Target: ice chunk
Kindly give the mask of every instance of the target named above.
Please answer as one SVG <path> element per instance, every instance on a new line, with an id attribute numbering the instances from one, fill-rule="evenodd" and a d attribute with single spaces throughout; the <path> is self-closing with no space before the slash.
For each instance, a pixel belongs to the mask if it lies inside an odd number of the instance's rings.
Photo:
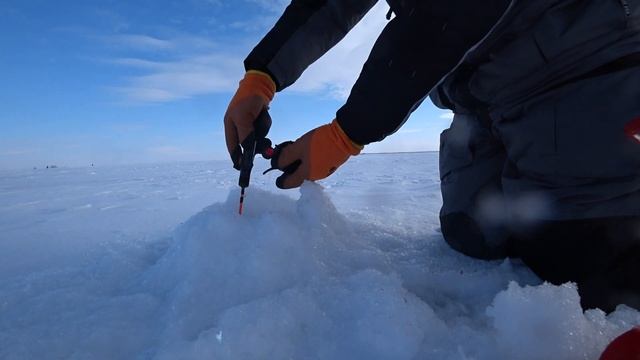
<path id="1" fill-rule="evenodd" d="M 496 344 L 503 358 L 528 360 L 529 359 L 597 359 L 608 343 L 616 336 L 627 329 L 629 325 L 617 324 L 607 320 L 604 313 L 599 310 L 590 310 L 585 313 L 581 310 L 579 296 L 575 285 L 570 283 L 560 286 L 555 286 L 547 283 L 534 287 L 528 286 L 522 287 L 512 281 L 508 289 L 496 295 L 492 306 L 486 310 L 491 319 L 496 332 Z"/>
<path id="2" fill-rule="evenodd" d="M 396 277 L 370 270 L 357 273 L 348 277 L 318 280 L 304 287 L 294 288 L 227 309 L 221 315 L 215 327 L 202 332 L 194 342 L 187 342 L 161 353 L 160 358 L 172 359 L 186 354 L 186 358 L 245 359 L 256 359 L 266 356 L 279 359 L 410 359 L 415 357 L 426 338 L 442 340 L 447 328 L 429 306 L 402 288 L 401 281 Z M 214 341 L 216 334 L 225 333 L 225 342 Z"/>

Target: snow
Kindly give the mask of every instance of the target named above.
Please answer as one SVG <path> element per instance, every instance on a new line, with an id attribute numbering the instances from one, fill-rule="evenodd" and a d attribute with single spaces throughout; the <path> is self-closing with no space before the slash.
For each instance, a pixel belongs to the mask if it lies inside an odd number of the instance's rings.
<path id="1" fill-rule="evenodd" d="M 275 173 L 260 177 L 257 171 L 267 163 L 257 162 L 242 218 L 237 215 L 237 174 L 224 162 L 192 163 L 104 168 L 53 169 L 0 173 L 0 359 L 68 358 L 73 359 L 259 359 L 596 359 L 609 341 L 640 322 L 640 312 L 623 306 L 608 316 L 598 310 L 581 311 L 576 286 L 543 284 L 519 261 L 484 262 L 462 256 L 447 247 L 439 231 L 437 215 L 440 203 L 436 153 L 369 155 L 357 157 L 321 185 L 308 183 L 299 191 L 282 192 L 274 188 Z"/>

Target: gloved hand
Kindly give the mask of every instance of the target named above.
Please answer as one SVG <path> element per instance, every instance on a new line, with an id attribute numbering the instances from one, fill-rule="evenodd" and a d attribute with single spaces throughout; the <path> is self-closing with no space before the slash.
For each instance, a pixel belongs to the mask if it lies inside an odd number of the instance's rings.
<path id="1" fill-rule="evenodd" d="M 225 138 L 227 147 L 235 168 L 239 170 L 242 156 L 242 150 L 240 146 L 242 142 L 254 129 L 253 123 L 263 109 L 267 108 L 270 102 L 273 98 L 276 90 L 276 85 L 269 75 L 258 71 L 249 70 L 240 82 L 239 87 L 231 101 L 224 116 Z M 271 123 L 266 125 L 270 127 Z"/>
<path id="2" fill-rule="evenodd" d="M 321 126 L 307 133 L 296 141 L 279 145 L 276 150 L 277 154 L 272 161 L 277 162 L 271 166 L 286 172 L 276 180 L 276 185 L 282 189 L 289 189 L 299 187 L 306 180 L 319 180 L 328 177 L 340 166 L 347 161 L 350 156 L 359 154 L 363 147 L 353 143 L 341 128 L 335 119 L 332 123 Z"/>

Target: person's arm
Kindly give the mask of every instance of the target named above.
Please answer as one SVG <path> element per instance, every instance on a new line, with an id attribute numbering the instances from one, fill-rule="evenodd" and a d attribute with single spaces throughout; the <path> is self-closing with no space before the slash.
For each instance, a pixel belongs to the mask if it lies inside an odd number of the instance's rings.
<path id="1" fill-rule="evenodd" d="M 309 65 L 313 63 L 341 40 L 362 18 L 375 4 L 379 0 L 293 0 L 276 24 L 247 57 L 244 63 L 246 71 L 255 70 L 268 74 L 276 84 L 277 91 L 282 90 L 295 82 Z"/>
<path id="2" fill-rule="evenodd" d="M 224 117 L 224 123 L 226 144 L 235 169 L 240 169 L 242 154 L 241 142 L 255 129 L 253 123 L 261 111 L 268 106 L 276 93 L 295 82 L 305 69 L 343 38 L 348 32 L 371 8 L 379 0 L 293 0 L 277 23 L 248 56 L 245 62 L 246 73 L 228 107 Z"/>
<path id="3" fill-rule="evenodd" d="M 346 103 L 337 113 L 336 117 L 340 126 L 353 142 L 362 145 L 380 141 L 400 128 L 414 110 L 418 107 L 441 78 L 454 68 L 469 48 L 476 44 L 487 33 L 500 17 L 508 5 L 508 0 L 473 1 L 465 0 L 426 0 L 421 5 L 417 5 L 412 16 L 399 16 L 389 23 L 377 41 Z M 465 8 L 465 16 L 458 12 L 460 8 Z"/>
<path id="4" fill-rule="evenodd" d="M 345 105 L 337 112 L 336 121 L 310 131 L 294 142 L 282 148 L 272 165 L 285 173 L 276 182 L 278 187 L 287 189 L 300 186 L 304 180 L 318 180 L 329 176 L 351 156 L 359 154 L 365 144 L 380 141 L 400 128 L 405 121 L 442 77 L 455 67 L 467 50 L 484 36 L 498 19 L 510 0 L 488 0 L 484 2 L 465 0 L 426 0 L 413 8 L 405 9 L 387 25 L 377 41 Z M 458 9 L 465 6 L 473 16 L 461 16 Z"/>

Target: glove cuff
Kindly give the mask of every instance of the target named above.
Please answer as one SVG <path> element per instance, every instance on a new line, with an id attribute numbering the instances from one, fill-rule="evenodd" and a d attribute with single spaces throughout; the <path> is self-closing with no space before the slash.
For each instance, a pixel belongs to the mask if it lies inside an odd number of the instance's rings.
<path id="1" fill-rule="evenodd" d="M 245 73 L 244 78 L 240 81 L 239 92 L 248 93 L 252 93 L 258 95 L 264 99 L 267 104 L 273 100 L 276 90 L 276 85 L 275 83 L 268 74 L 254 70 L 250 70 Z"/>
<path id="2" fill-rule="evenodd" d="M 335 143 L 338 148 L 343 152 L 351 156 L 359 155 L 364 148 L 364 146 L 357 144 L 351 140 L 338 123 L 337 120 L 333 120 L 330 126 L 332 136 Z"/>

